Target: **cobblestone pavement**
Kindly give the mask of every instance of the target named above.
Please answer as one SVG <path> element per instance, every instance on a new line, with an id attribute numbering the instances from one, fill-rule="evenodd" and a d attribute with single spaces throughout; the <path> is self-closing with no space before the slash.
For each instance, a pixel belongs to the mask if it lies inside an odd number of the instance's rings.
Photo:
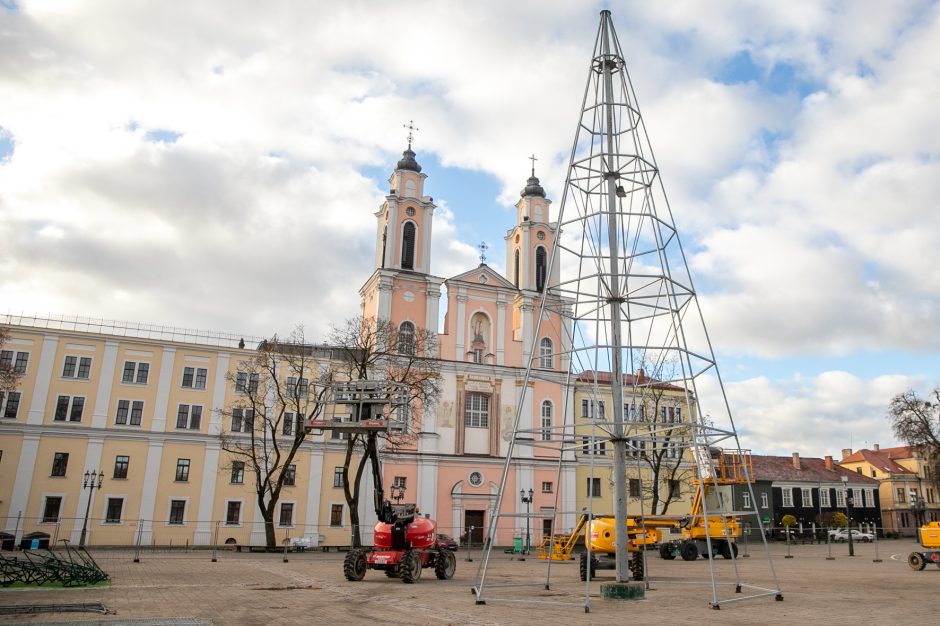
<path id="1" fill-rule="evenodd" d="M 834 620 L 863 622 L 934 623 L 937 611 L 930 600 L 940 586 L 940 568 L 931 566 L 918 573 L 907 567 L 906 556 L 917 546 L 912 540 L 880 541 L 876 563 L 875 545 L 856 545 L 856 557 L 848 557 L 845 544 L 831 546 L 834 560 L 827 560 L 827 545 L 792 546 L 789 560 L 784 545 L 773 543 L 770 550 L 784 600 L 779 603 L 771 596 L 735 601 L 774 587 L 767 554 L 753 549 L 733 562 L 717 558 L 713 564 L 717 583 L 711 586 L 708 561 L 664 561 L 650 553 L 647 570 L 651 578 L 644 599 L 636 601 L 601 600 L 598 588 L 613 572 L 600 570 L 585 600 L 586 585 L 578 581 L 578 562 L 552 563 L 547 591 L 548 562 L 530 556 L 525 562 L 495 551 L 488 566 L 482 606 L 471 591 L 482 560 L 477 552 L 469 563 L 465 552 L 458 552 L 457 572 L 451 581 L 438 581 L 431 570 L 424 570 L 422 580 L 412 586 L 370 570 L 362 583 L 347 582 L 342 575 L 343 553 L 307 552 L 284 555 L 220 552 L 214 564 L 211 552 L 141 553 L 141 563 L 134 563 L 131 551 L 98 551 L 93 555 L 112 578 L 111 587 L 88 589 L 7 589 L 0 591 L 0 606 L 102 602 L 113 614 L 42 613 L 0 616 L 0 623 L 175 624 L 538 624 L 542 626 L 577 624 L 618 624 L 630 621 L 653 623 L 792 624 Z M 716 592 L 721 606 L 720 612 L 709 606 Z M 736 582 L 742 584 L 741 594 L 735 593 Z"/>

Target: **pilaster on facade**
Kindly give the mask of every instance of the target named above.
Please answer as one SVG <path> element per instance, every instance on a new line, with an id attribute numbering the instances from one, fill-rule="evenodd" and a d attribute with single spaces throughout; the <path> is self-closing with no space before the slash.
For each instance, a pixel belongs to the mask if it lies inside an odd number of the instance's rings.
<path id="1" fill-rule="evenodd" d="M 32 400 L 27 418 L 27 423 L 33 425 L 39 425 L 43 423 L 49 391 L 55 365 L 59 337 L 55 335 L 44 335 L 41 352 L 39 356 L 36 378 L 33 388 Z"/>
<path id="2" fill-rule="evenodd" d="M 468 298 L 463 288 L 460 288 L 456 297 L 457 303 L 457 310 L 454 322 L 455 338 L 455 352 L 454 359 L 458 361 L 466 361 L 466 328 L 467 324 L 466 309 Z"/>
<path id="3" fill-rule="evenodd" d="M 91 423 L 92 429 L 102 429 L 107 426 L 111 395 L 115 372 L 119 342 L 115 340 L 106 340 L 98 386 Z"/>
<path id="4" fill-rule="evenodd" d="M 151 439 L 148 443 L 148 450 L 145 469 L 139 516 L 143 524 L 143 528 L 141 532 L 141 541 L 142 545 L 152 544 L 154 516 L 156 508 L 156 496 L 160 478 L 159 474 L 162 458 L 164 439 Z"/>
<path id="5" fill-rule="evenodd" d="M 176 348 L 172 346 L 163 346 L 159 379 L 153 416 L 151 426 L 151 432 L 165 432 L 168 417 L 170 388 L 173 383 L 173 375 L 176 352 Z"/>
<path id="6" fill-rule="evenodd" d="M 229 384 L 228 378 L 231 354 L 223 352 L 218 355 L 217 360 L 216 374 L 213 389 L 212 405 L 209 413 L 210 417 L 207 431 L 210 436 L 218 437 L 222 434 L 226 392 Z"/>
<path id="7" fill-rule="evenodd" d="M 40 436 L 39 432 L 28 432 L 23 434 L 19 457 L 7 518 L 5 531 L 12 534 L 17 531 L 22 515 L 29 515 L 27 510 L 32 482 L 36 467 Z"/>
<path id="8" fill-rule="evenodd" d="M 203 473 L 201 480 L 199 502 L 194 539 L 194 545 L 210 545 L 212 541 L 212 528 L 213 510 L 220 457 L 220 445 L 217 441 L 206 444 L 204 456 Z"/>
<path id="9" fill-rule="evenodd" d="M 319 515 L 324 469 L 324 451 L 322 445 L 314 445 L 310 457 L 307 481 L 307 505 L 305 515 L 304 536 L 313 539 L 313 546 L 319 545 L 320 541 L 319 527 L 320 523 Z"/>
<path id="10" fill-rule="evenodd" d="M 506 331 L 506 310 L 508 303 L 500 297 L 496 302 L 497 310 L 497 327 L 496 350 L 496 364 L 501 366 L 505 365 Z"/>

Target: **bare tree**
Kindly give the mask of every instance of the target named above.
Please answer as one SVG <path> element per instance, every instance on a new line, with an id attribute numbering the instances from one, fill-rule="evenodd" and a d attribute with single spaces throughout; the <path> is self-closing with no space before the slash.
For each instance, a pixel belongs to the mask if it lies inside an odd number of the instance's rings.
<path id="1" fill-rule="evenodd" d="M 670 504 L 682 498 L 680 486 L 689 480 L 691 473 L 685 452 L 691 439 L 691 430 L 689 421 L 692 417 L 692 410 L 686 407 L 686 416 L 682 415 L 683 390 L 671 384 L 646 376 L 643 369 L 639 369 L 635 377 L 630 410 L 634 412 L 628 421 L 628 436 L 634 437 L 634 446 L 628 453 L 641 469 L 646 469 L 649 480 L 641 481 L 642 497 L 650 501 L 650 514 L 666 514 Z"/>
<path id="2" fill-rule="evenodd" d="M 17 369 L 14 356 L 11 352 L 8 358 L 0 359 L 0 395 L 7 392 L 11 392 L 16 389 L 23 374 L 23 372 Z M 10 339 L 10 333 L 7 327 L 0 326 L 0 350 Z"/>
<path id="3" fill-rule="evenodd" d="M 920 398 L 914 390 L 907 390 L 891 399 L 888 409 L 888 416 L 896 437 L 919 452 L 924 459 L 926 478 L 940 490 L 940 389 L 934 389 L 931 393 L 933 400 Z"/>
<path id="4" fill-rule="evenodd" d="M 414 443 L 425 411 L 433 407 L 441 391 L 440 364 L 436 357 L 436 333 L 408 324 L 396 326 L 385 320 L 357 317 L 347 320 L 342 326 L 333 328 L 329 341 L 340 356 L 344 377 L 349 380 L 378 380 L 403 384 L 407 390 L 408 402 L 402 409 L 408 413 L 401 417 L 407 426 L 403 431 L 386 433 L 352 431 L 347 436 L 342 476 L 345 500 L 349 509 L 352 531 L 351 546 L 361 547 L 359 508 L 363 476 L 368 463 L 367 450 L 375 450 L 381 438 L 385 451 L 395 451 Z"/>
<path id="5" fill-rule="evenodd" d="M 331 350 L 305 343 L 302 327 L 297 327 L 285 341 L 276 336 L 262 342 L 253 358 L 239 363 L 227 377 L 234 385 L 239 398 L 221 413 L 229 422 L 223 426 L 220 436 L 222 449 L 231 454 L 231 461 L 226 467 L 234 472 L 242 472 L 253 479 L 257 504 L 264 522 L 266 548 L 273 549 L 277 547 L 275 535 L 275 516 L 282 488 L 295 482 L 295 456 L 308 435 L 306 420 L 317 417 L 323 412 L 333 374 L 330 362 Z"/>

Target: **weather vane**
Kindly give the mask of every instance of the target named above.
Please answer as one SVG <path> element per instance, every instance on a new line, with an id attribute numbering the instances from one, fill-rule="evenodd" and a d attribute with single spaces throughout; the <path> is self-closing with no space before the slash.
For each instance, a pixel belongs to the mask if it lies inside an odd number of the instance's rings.
<path id="1" fill-rule="evenodd" d="M 409 120 L 409 124 L 403 124 L 403 127 L 408 129 L 409 131 L 407 138 L 408 144 L 409 151 L 414 138 L 413 132 L 421 129 L 414 126 L 413 120 Z"/>
<path id="2" fill-rule="evenodd" d="M 485 264 L 486 258 L 485 252 L 490 247 L 484 242 L 482 242 L 477 246 L 480 251 L 480 258 L 481 264 Z"/>
<path id="3" fill-rule="evenodd" d="M 537 159 L 533 153 L 529 158 L 532 162 L 532 176 L 534 177 L 535 175 L 534 170 L 535 162 Z"/>

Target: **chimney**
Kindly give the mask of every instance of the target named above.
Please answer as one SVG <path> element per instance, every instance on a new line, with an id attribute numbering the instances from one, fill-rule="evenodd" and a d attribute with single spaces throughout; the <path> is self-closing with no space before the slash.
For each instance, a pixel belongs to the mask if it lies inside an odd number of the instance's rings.
<path id="1" fill-rule="evenodd" d="M 792 452 L 792 462 L 794 469 L 798 470 L 802 469 L 801 468 L 800 460 L 798 452 L 794 452 L 793 454 Z"/>
<path id="2" fill-rule="evenodd" d="M 636 372 L 636 378 L 641 382 L 643 381 L 645 377 L 645 373 L 643 368 L 638 368 Z"/>
<path id="3" fill-rule="evenodd" d="M 827 455 L 826 457 L 825 455 L 825 466 L 827 470 L 832 470 L 833 468 L 833 459 L 831 455 Z"/>
<path id="4" fill-rule="evenodd" d="M 852 455 L 852 451 L 851 447 L 846 449 L 842 449 L 842 458 L 843 460 L 848 457 Z"/>
<path id="5" fill-rule="evenodd" d="M 880 449 L 880 447 L 878 443 L 874 443 L 876 444 L 873 444 L 873 451 L 878 452 Z"/>

